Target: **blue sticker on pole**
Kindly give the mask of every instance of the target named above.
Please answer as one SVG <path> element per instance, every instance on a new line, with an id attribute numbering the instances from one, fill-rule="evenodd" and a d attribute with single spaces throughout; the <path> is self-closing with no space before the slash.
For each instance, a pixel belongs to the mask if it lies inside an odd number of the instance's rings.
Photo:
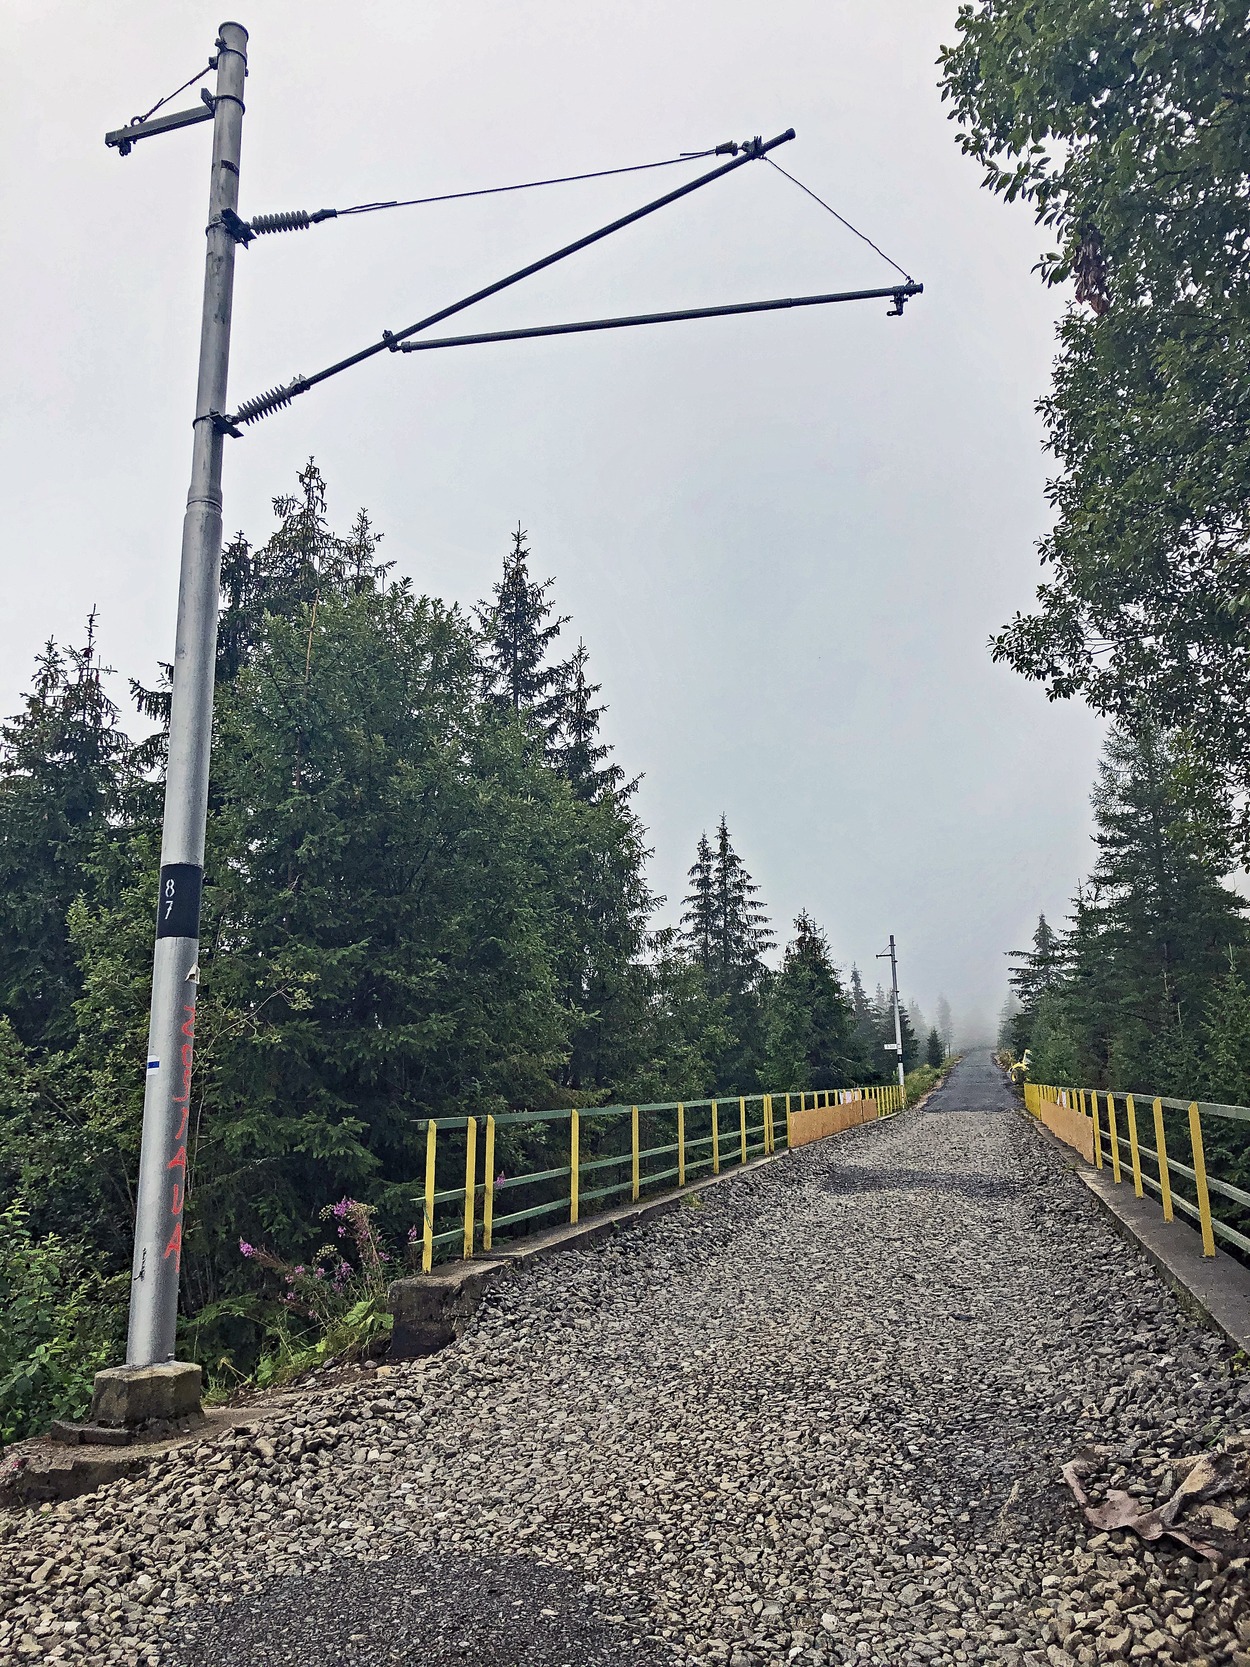
<path id="1" fill-rule="evenodd" d="M 198 939 L 199 932 L 202 884 L 202 868 L 193 864 L 169 864 L 161 867 L 156 938 L 174 937 Z"/>

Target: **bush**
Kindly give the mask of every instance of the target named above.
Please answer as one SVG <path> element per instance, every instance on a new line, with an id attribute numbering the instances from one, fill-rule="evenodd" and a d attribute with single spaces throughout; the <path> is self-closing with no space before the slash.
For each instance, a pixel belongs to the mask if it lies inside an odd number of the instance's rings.
<path id="1" fill-rule="evenodd" d="M 362 1357 L 390 1329 L 391 1319 L 387 1311 L 388 1259 L 377 1238 L 373 1208 L 347 1196 L 320 1211 L 320 1218 L 333 1223 L 337 1241 L 323 1245 L 307 1264 L 292 1265 L 267 1251 L 240 1239 L 239 1254 L 280 1277 L 282 1288 L 272 1322 L 267 1328 L 266 1347 L 254 1376 L 259 1386 L 286 1381 L 300 1372 L 338 1359 Z"/>
<path id="2" fill-rule="evenodd" d="M 2 1443 L 36 1433 L 57 1417 L 80 1418 L 90 1403 L 94 1372 L 120 1359 L 125 1317 L 124 1277 L 105 1280 L 89 1266 L 82 1248 L 52 1233 L 39 1240 L 31 1232 L 29 1210 L 19 1197 L 0 1210 L 0 1436 Z"/>
<path id="3" fill-rule="evenodd" d="M 921 1065 L 905 1076 L 906 1105 L 912 1106 L 940 1082 L 956 1062 L 956 1057 L 945 1060 L 940 1066 Z"/>

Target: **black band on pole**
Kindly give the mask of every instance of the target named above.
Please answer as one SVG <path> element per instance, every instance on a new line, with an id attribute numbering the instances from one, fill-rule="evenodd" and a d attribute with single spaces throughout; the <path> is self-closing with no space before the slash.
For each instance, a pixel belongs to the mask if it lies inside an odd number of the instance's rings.
<path id="1" fill-rule="evenodd" d="M 161 866 L 156 935 L 157 939 L 172 937 L 199 939 L 203 869 L 195 864 L 169 864 Z"/>

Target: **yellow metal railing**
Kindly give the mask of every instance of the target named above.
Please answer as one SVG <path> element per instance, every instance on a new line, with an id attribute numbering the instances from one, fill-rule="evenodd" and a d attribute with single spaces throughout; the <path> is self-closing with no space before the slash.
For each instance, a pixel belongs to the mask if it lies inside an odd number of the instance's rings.
<path id="1" fill-rule="evenodd" d="M 470 1258 L 478 1248 L 491 1252 L 497 1231 L 523 1232 L 549 1215 L 577 1223 L 587 1205 L 607 1208 L 609 1200 L 627 1196 L 632 1200 L 675 1181 L 681 1191 L 702 1175 L 718 1175 L 735 1164 L 740 1167 L 791 1146 L 796 1114 L 860 1102 L 871 1107 L 870 1121 L 904 1109 L 903 1089 L 892 1085 L 754 1095 L 630 1106 L 621 1105 L 425 1120 L 425 1172 L 422 1196 L 421 1267 L 429 1272 L 438 1252 Z M 453 1186 L 437 1187 L 440 1152 L 464 1171 Z M 495 1171 L 502 1142 L 522 1167 L 513 1175 Z M 501 1193 L 509 1200 L 538 1197 L 498 1214 Z M 539 1167 L 525 1168 L 527 1155 L 540 1159 Z M 436 1232 L 437 1218 L 456 1222 Z"/>
<path id="2" fill-rule="evenodd" d="M 1209 1175 L 1202 1118 L 1244 1123 L 1250 1122 L 1250 1108 L 1163 1096 L 1140 1096 L 1103 1090 L 1024 1083 L 1025 1107 L 1101 1171 L 1109 1165 L 1115 1184 L 1123 1184 L 1126 1155 L 1135 1197 L 1142 1198 L 1147 1189 L 1160 1199 L 1164 1221 L 1171 1222 L 1177 1209 L 1198 1223 L 1204 1257 L 1214 1257 L 1216 1237 L 1250 1257 L 1250 1237 L 1212 1212 L 1212 1194 L 1250 1212 L 1250 1193 L 1230 1181 Z M 1186 1164 L 1168 1150 L 1165 1116 L 1167 1111 L 1186 1114 L 1190 1164 Z M 1153 1147 L 1143 1141 L 1138 1115 L 1138 1099 L 1151 1101 Z M 1193 1188 L 1192 1201 L 1176 1191 L 1172 1177 L 1179 1176 Z M 1120 1132 L 1121 1105 L 1127 1134 Z"/>

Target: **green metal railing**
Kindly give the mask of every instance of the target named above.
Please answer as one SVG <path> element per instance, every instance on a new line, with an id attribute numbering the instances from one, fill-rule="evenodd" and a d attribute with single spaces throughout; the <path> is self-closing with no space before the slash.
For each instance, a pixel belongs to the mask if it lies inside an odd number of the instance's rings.
<path id="1" fill-rule="evenodd" d="M 1025 1083 L 1025 1107 L 1100 1170 L 1110 1167 L 1115 1184 L 1121 1184 L 1127 1168 L 1138 1199 L 1148 1190 L 1160 1199 L 1164 1221 L 1171 1222 L 1177 1209 L 1198 1224 L 1205 1257 L 1214 1257 L 1216 1237 L 1232 1247 L 1243 1260 L 1250 1260 L 1250 1236 L 1212 1210 L 1211 1194 L 1234 1205 L 1235 1211 L 1223 1211 L 1250 1227 L 1250 1191 L 1210 1171 L 1212 1157 L 1250 1163 L 1250 1140 L 1233 1141 L 1218 1132 L 1218 1125 L 1250 1124 L 1250 1108 L 1165 1096 L 1136 1095 L 1090 1089 Z M 1150 1104 L 1152 1145 L 1147 1143 L 1139 1126 L 1139 1101 Z M 1187 1141 L 1191 1163 L 1187 1164 L 1176 1155 Z M 1169 1114 L 1174 1122 L 1170 1141 L 1167 1126 Z M 1205 1137 L 1203 1119 L 1209 1120 Z"/>
<path id="2" fill-rule="evenodd" d="M 428 1273 L 438 1253 L 468 1256 L 494 1248 L 497 1233 L 517 1237 L 550 1216 L 577 1223 L 587 1205 L 603 1209 L 627 1197 L 633 1201 L 675 1182 L 678 1189 L 734 1166 L 740 1167 L 789 1147 L 794 1115 L 851 1099 L 872 1102 L 877 1116 L 901 1109 L 900 1089 L 891 1086 L 752 1095 L 637 1105 L 620 1105 L 421 1120 L 426 1133 L 425 1174 L 422 1200 L 421 1267 Z M 440 1156 L 456 1165 L 456 1184 L 438 1187 Z"/>

